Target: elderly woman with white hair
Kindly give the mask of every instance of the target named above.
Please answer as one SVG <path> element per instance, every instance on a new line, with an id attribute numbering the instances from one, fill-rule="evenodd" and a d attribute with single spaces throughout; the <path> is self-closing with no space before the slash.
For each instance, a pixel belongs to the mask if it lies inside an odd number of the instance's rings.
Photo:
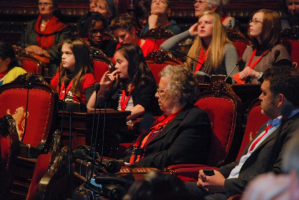
<path id="1" fill-rule="evenodd" d="M 235 28 L 236 24 L 236 20 L 225 12 L 225 8 L 228 4 L 230 0 L 194 0 L 195 17 L 197 17 L 197 18 L 203 14 L 201 13 L 208 11 L 212 11 L 218 13 L 221 17 L 222 24 L 227 28 Z M 190 27 L 189 30 L 183 32 L 170 38 L 163 43 L 161 44 L 160 48 L 166 50 L 173 50 L 177 49 L 179 43 L 188 39 L 192 39 L 193 40 L 198 34 L 198 23 L 196 23 Z"/>
<path id="2" fill-rule="evenodd" d="M 156 120 L 148 132 L 139 136 L 132 149 L 123 160 L 128 164 L 144 167 L 151 167 L 162 168 L 174 164 L 197 163 L 206 163 L 209 150 L 211 134 L 211 125 L 207 113 L 196 106 L 193 105 L 197 99 L 199 91 L 198 85 L 192 72 L 186 67 L 180 65 L 174 66 L 169 65 L 164 68 L 160 74 L 161 78 L 155 95 L 158 99 L 158 103 L 163 115 Z"/>

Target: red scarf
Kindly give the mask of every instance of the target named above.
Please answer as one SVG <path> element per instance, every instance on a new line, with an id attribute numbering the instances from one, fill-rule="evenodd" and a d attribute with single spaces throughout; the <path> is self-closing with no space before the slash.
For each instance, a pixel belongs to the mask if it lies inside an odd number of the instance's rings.
<path id="1" fill-rule="evenodd" d="M 200 70 L 202 66 L 205 61 L 207 54 L 207 50 L 204 54 L 203 51 L 204 53 L 204 48 L 202 47 L 200 51 L 200 55 L 198 61 L 194 74 L 198 71 L 200 71 Z"/>
<path id="2" fill-rule="evenodd" d="M 65 27 L 66 29 L 67 25 L 59 21 L 59 20 L 57 17 L 53 16 L 49 22 L 47 24 L 44 31 L 40 31 L 40 26 L 42 18 L 40 14 L 34 26 L 34 29 L 37 33 L 38 34 L 37 39 L 37 44 L 43 49 L 48 49 L 52 47 L 55 43 L 56 33 L 62 31 Z"/>
<path id="3" fill-rule="evenodd" d="M 163 115 L 157 119 L 151 128 L 151 131 L 144 137 L 142 141 L 141 140 L 141 136 L 139 136 L 134 145 L 135 148 L 137 148 L 141 141 L 140 149 L 144 152 L 147 145 L 150 141 L 148 141 L 148 140 L 150 136 L 158 131 L 159 131 L 158 135 L 164 128 L 164 127 L 168 125 L 176 116 L 182 109 L 181 109 L 176 112 L 168 116 Z M 130 158 L 130 164 L 134 164 L 134 163 L 139 161 L 142 155 L 143 154 L 135 155 L 135 153 L 134 151 Z M 152 137 L 151 140 L 153 139 Z M 135 157 L 137 156 L 137 158 Z M 136 161 L 135 159 L 136 158 Z"/>

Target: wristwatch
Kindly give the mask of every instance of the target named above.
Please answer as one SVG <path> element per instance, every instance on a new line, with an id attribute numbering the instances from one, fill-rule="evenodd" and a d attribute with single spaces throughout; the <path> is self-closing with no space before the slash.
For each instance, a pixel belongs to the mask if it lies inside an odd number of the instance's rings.
<path id="1" fill-rule="evenodd" d="M 261 82 L 263 79 L 263 72 L 259 72 L 257 79 L 257 80 Z"/>

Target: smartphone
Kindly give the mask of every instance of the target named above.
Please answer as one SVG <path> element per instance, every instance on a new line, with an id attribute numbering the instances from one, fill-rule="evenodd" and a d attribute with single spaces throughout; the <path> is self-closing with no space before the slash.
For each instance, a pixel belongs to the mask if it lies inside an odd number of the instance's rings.
<path id="1" fill-rule="evenodd" d="M 204 169 L 203 171 L 206 176 L 211 176 L 215 175 L 214 172 L 214 170 L 212 169 Z"/>

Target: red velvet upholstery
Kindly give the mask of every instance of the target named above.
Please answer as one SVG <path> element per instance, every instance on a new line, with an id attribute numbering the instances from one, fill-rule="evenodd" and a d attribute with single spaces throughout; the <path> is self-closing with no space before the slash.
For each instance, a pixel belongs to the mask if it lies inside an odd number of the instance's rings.
<path id="1" fill-rule="evenodd" d="M 270 119 L 267 115 L 263 115 L 261 112 L 261 107 L 262 106 L 258 105 L 256 106 L 255 106 L 250 110 L 248 115 L 246 127 L 242 142 L 237 158 L 238 159 L 240 158 L 244 151 L 246 147 L 255 136 L 260 127 Z"/>
<path id="2" fill-rule="evenodd" d="M 196 179 L 198 174 L 199 169 L 211 168 L 215 169 L 223 164 L 229 163 L 235 159 L 237 154 L 234 148 L 239 148 L 241 137 L 240 133 L 241 121 L 240 116 L 241 118 L 241 101 L 239 97 L 234 94 L 230 86 L 220 81 L 211 84 L 205 92 L 201 93 L 200 98 L 195 104 L 200 108 L 206 111 L 210 119 L 212 128 L 212 135 L 213 133 L 211 144 L 207 165 L 197 164 L 190 164 L 172 165 L 167 168 L 175 175 L 179 175 L 186 176 Z"/>
<path id="3" fill-rule="evenodd" d="M 282 40 L 283 46 L 284 44 L 287 49 L 291 57 L 292 61 L 294 67 L 298 68 L 299 60 L 298 52 L 299 50 L 299 40 L 292 40 L 284 39 Z"/>
<path id="4" fill-rule="evenodd" d="M 173 32 L 168 29 L 167 29 L 163 27 L 159 27 L 161 28 L 152 29 L 147 32 L 147 33 L 142 36 L 143 39 L 147 39 L 153 41 L 159 48 L 161 44 L 169 38 L 173 36 L 174 36 Z"/>
<path id="5" fill-rule="evenodd" d="M 158 84 L 160 80 L 159 74 L 162 70 L 163 68 L 167 66 L 167 64 L 148 64 L 149 68 L 150 68 L 157 83 Z"/>
<path id="6" fill-rule="evenodd" d="M 92 64 L 94 72 L 94 75 L 97 82 L 101 82 L 100 81 L 104 73 L 109 70 L 113 70 L 114 68 L 114 63 L 105 55 L 101 52 L 96 52 L 99 54 L 95 54 L 93 55 Z"/>
<path id="7" fill-rule="evenodd" d="M 165 66 L 170 65 L 183 65 L 183 63 L 175 58 L 172 54 L 171 52 L 160 49 L 159 50 L 151 52 L 149 54 L 145 59 L 148 65 L 152 71 L 154 77 L 158 85 L 160 78 L 158 74 Z"/>
<path id="8" fill-rule="evenodd" d="M 43 73 L 45 65 L 43 62 L 33 56 L 29 54 L 21 54 L 19 57 L 20 62 L 21 60 L 22 66 L 27 72 L 31 72 L 35 74 L 43 75 Z"/>
<path id="9" fill-rule="evenodd" d="M 54 92 L 45 82 L 37 82 L 39 81 L 30 83 L 28 103 L 26 132 L 25 137 L 23 140 L 24 143 L 29 144 L 35 147 L 43 141 L 44 143 L 48 139 L 48 135 L 52 124 L 52 120 L 54 111 Z M 29 83 L 25 81 L 26 75 L 25 75 L 21 76 L 11 83 L 5 85 L 1 87 L 0 92 L 0 116 L 7 114 L 11 114 L 16 122 L 17 128 L 19 135 L 20 140 L 22 139 L 25 126 L 26 107 L 27 97 L 27 92 L 26 85 Z M 37 80 L 35 77 L 39 77 L 43 81 L 45 81 L 40 77 L 35 75 L 32 81 Z"/>
<path id="10" fill-rule="evenodd" d="M 235 47 L 237 51 L 239 59 L 240 58 L 242 58 L 244 52 L 247 47 L 247 45 L 242 42 L 234 41 L 236 42 L 232 42 Z"/>
<path id="11" fill-rule="evenodd" d="M 37 160 L 36 165 L 29 190 L 27 194 L 27 196 L 26 200 L 34 200 L 35 198 L 36 191 L 38 187 L 38 185 L 40 181 L 47 171 L 49 167 L 49 162 L 52 154 L 50 153 L 46 154 L 40 154 Z"/>
<path id="12" fill-rule="evenodd" d="M 163 42 L 167 40 L 167 38 L 163 39 L 148 38 L 147 38 L 149 40 L 153 42 L 157 45 L 157 48 L 160 48 L 160 46 Z"/>

